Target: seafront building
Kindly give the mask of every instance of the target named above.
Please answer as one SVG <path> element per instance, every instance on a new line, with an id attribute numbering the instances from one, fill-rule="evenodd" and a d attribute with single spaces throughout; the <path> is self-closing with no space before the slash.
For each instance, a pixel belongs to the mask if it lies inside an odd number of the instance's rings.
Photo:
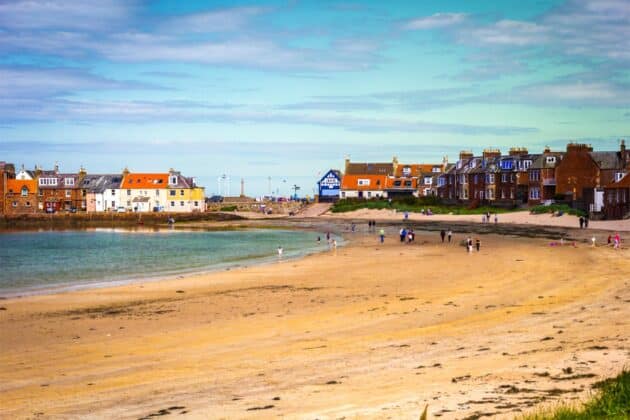
<path id="1" fill-rule="evenodd" d="M 186 177 L 174 170 L 162 173 L 133 173 L 126 169 L 121 174 L 89 174 L 83 167 L 76 173 L 61 172 L 57 164 L 51 171 L 37 167 L 33 170 L 27 170 L 23 167 L 17 173 L 12 163 L 0 162 L 0 174 L 1 180 L 0 193 L 1 201 L 0 214 L 25 214 L 65 212 L 74 213 L 111 212 L 154 212 L 163 211 L 183 213 L 192 212 L 202 212 L 206 211 L 204 187 L 198 186 L 194 178 Z"/>
<path id="2" fill-rule="evenodd" d="M 562 202 L 595 215 L 600 215 L 610 218 L 628 217 L 630 202 L 630 192 L 626 189 L 630 178 L 630 151 L 626 147 L 625 140 L 620 140 L 619 151 L 596 151 L 588 144 L 568 143 L 565 151 L 552 151 L 548 146 L 540 153 L 532 153 L 525 147 L 511 147 L 505 155 L 499 149 L 487 148 L 479 156 L 468 150 L 461 151 L 457 162 L 449 163 L 445 157 L 441 164 L 401 164 L 395 156 L 391 162 L 364 163 L 345 161 L 345 169 L 341 176 L 338 199 L 374 199 L 436 196 L 446 203 L 466 205 L 470 207 L 489 205 L 506 207 L 525 206 Z M 328 195 L 321 201 L 335 201 Z M 320 197 L 322 194 L 321 179 L 319 183 Z"/>

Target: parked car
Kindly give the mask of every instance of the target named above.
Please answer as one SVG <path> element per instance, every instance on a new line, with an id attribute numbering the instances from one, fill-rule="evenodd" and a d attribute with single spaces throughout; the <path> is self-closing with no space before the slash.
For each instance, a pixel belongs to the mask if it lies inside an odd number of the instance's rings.
<path id="1" fill-rule="evenodd" d="M 223 201 L 223 197 L 219 195 L 214 195 L 208 198 L 208 202 L 215 203 L 220 203 Z"/>

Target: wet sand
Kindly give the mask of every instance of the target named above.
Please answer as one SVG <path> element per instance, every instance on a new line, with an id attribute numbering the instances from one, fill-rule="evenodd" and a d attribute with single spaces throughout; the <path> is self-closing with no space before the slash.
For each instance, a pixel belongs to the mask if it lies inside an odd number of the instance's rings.
<path id="1" fill-rule="evenodd" d="M 349 246 L 298 260 L 157 282 L 0 301 L 0 418 L 140 418 L 164 416 L 203 418 L 285 417 L 292 418 L 417 418 L 426 404 L 431 418 L 463 418 L 476 415 L 505 417 L 560 400 L 588 398 L 592 383 L 618 373 L 628 363 L 630 327 L 630 251 L 588 246 L 550 246 L 550 240 L 481 235 L 481 252 L 470 255 L 459 244 L 443 245 L 435 233 L 418 234 L 415 245 L 401 245 L 395 235 L 396 227 L 389 227 L 385 245 L 378 244 L 374 234 L 351 233 Z"/>

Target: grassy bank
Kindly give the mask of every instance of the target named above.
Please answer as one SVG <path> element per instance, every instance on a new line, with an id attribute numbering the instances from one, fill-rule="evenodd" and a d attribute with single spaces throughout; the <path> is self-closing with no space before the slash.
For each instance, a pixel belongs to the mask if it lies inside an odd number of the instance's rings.
<path id="1" fill-rule="evenodd" d="M 433 198 L 425 199 L 414 199 L 395 200 L 391 204 L 386 200 L 340 200 L 330 209 L 334 213 L 339 213 L 352 211 L 362 209 L 395 209 L 401 212 L 409 212 L 420 213 L 429 209 L 434 214 L 449 214 L 464 215 L 469 214 L 502 213 L 510 212 L 516 210 L 490 206 L 481 206 L 474 208 L 464 206 L 450 205 L 445 205 L 438 200 Z"/>
<path id="2" fill-rule="evenodd" d="M 584 216 L 587 214 L 580 210 L 571 208 L 571 207 L 565 204 L 553 204 L 548 206 L 542 205 L 535 206 L 530 209 L 531 213 L 537 214 L 556 213 L 560 212 L 566 214 L 578 216 Z"/>
<path id="3" fill-rule="evenodd" d="M 522 420 L 575 420 L 598 419 L 630 419 L 630 371 L 625 369 L 617 377 L 605 380 L 594 385 L 597 393 L 592 399 L 580 407 L 576 406 L 563 406 L 552 409 L 539 412 L 522 417 Z"/>

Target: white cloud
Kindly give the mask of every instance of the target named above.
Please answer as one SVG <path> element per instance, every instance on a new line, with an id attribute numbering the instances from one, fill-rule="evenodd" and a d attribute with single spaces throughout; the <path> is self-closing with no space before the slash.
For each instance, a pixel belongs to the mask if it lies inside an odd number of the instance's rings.
<path id="1" fill-rule="evenodd" d="M 439 13 L 426 17 L 414 19 L 408 22 L 404 25 L 404 29 L 411 30 L 427 30 L 451 26 L 459 24 L 465 21 L 467 15 L 463 13 Z"/>
<path id="2" fill-rule="evenodd" d="M 239 30 L 245 27 L 252 18 L 265 13 L 268 9 L 260 7 L 236 7 L 236 8 L 216 10 L 214 11 L 191 14 L 172 18 L 167 20 L 161 27 L 168 31 L 181 32 L 215 33 L 216 32 L 230 32 Z"/>
<path id="3" fill-rule="evenodd" d="M 460 38 L 467 41 L 471 40 L 486 44 L 525 46 L 544 43 L 549 39 L 548 34 L 548 29 L 537 24 L 533 23 L 508 20 L 502 20 L 490 26 L 461 32 Z"/>

